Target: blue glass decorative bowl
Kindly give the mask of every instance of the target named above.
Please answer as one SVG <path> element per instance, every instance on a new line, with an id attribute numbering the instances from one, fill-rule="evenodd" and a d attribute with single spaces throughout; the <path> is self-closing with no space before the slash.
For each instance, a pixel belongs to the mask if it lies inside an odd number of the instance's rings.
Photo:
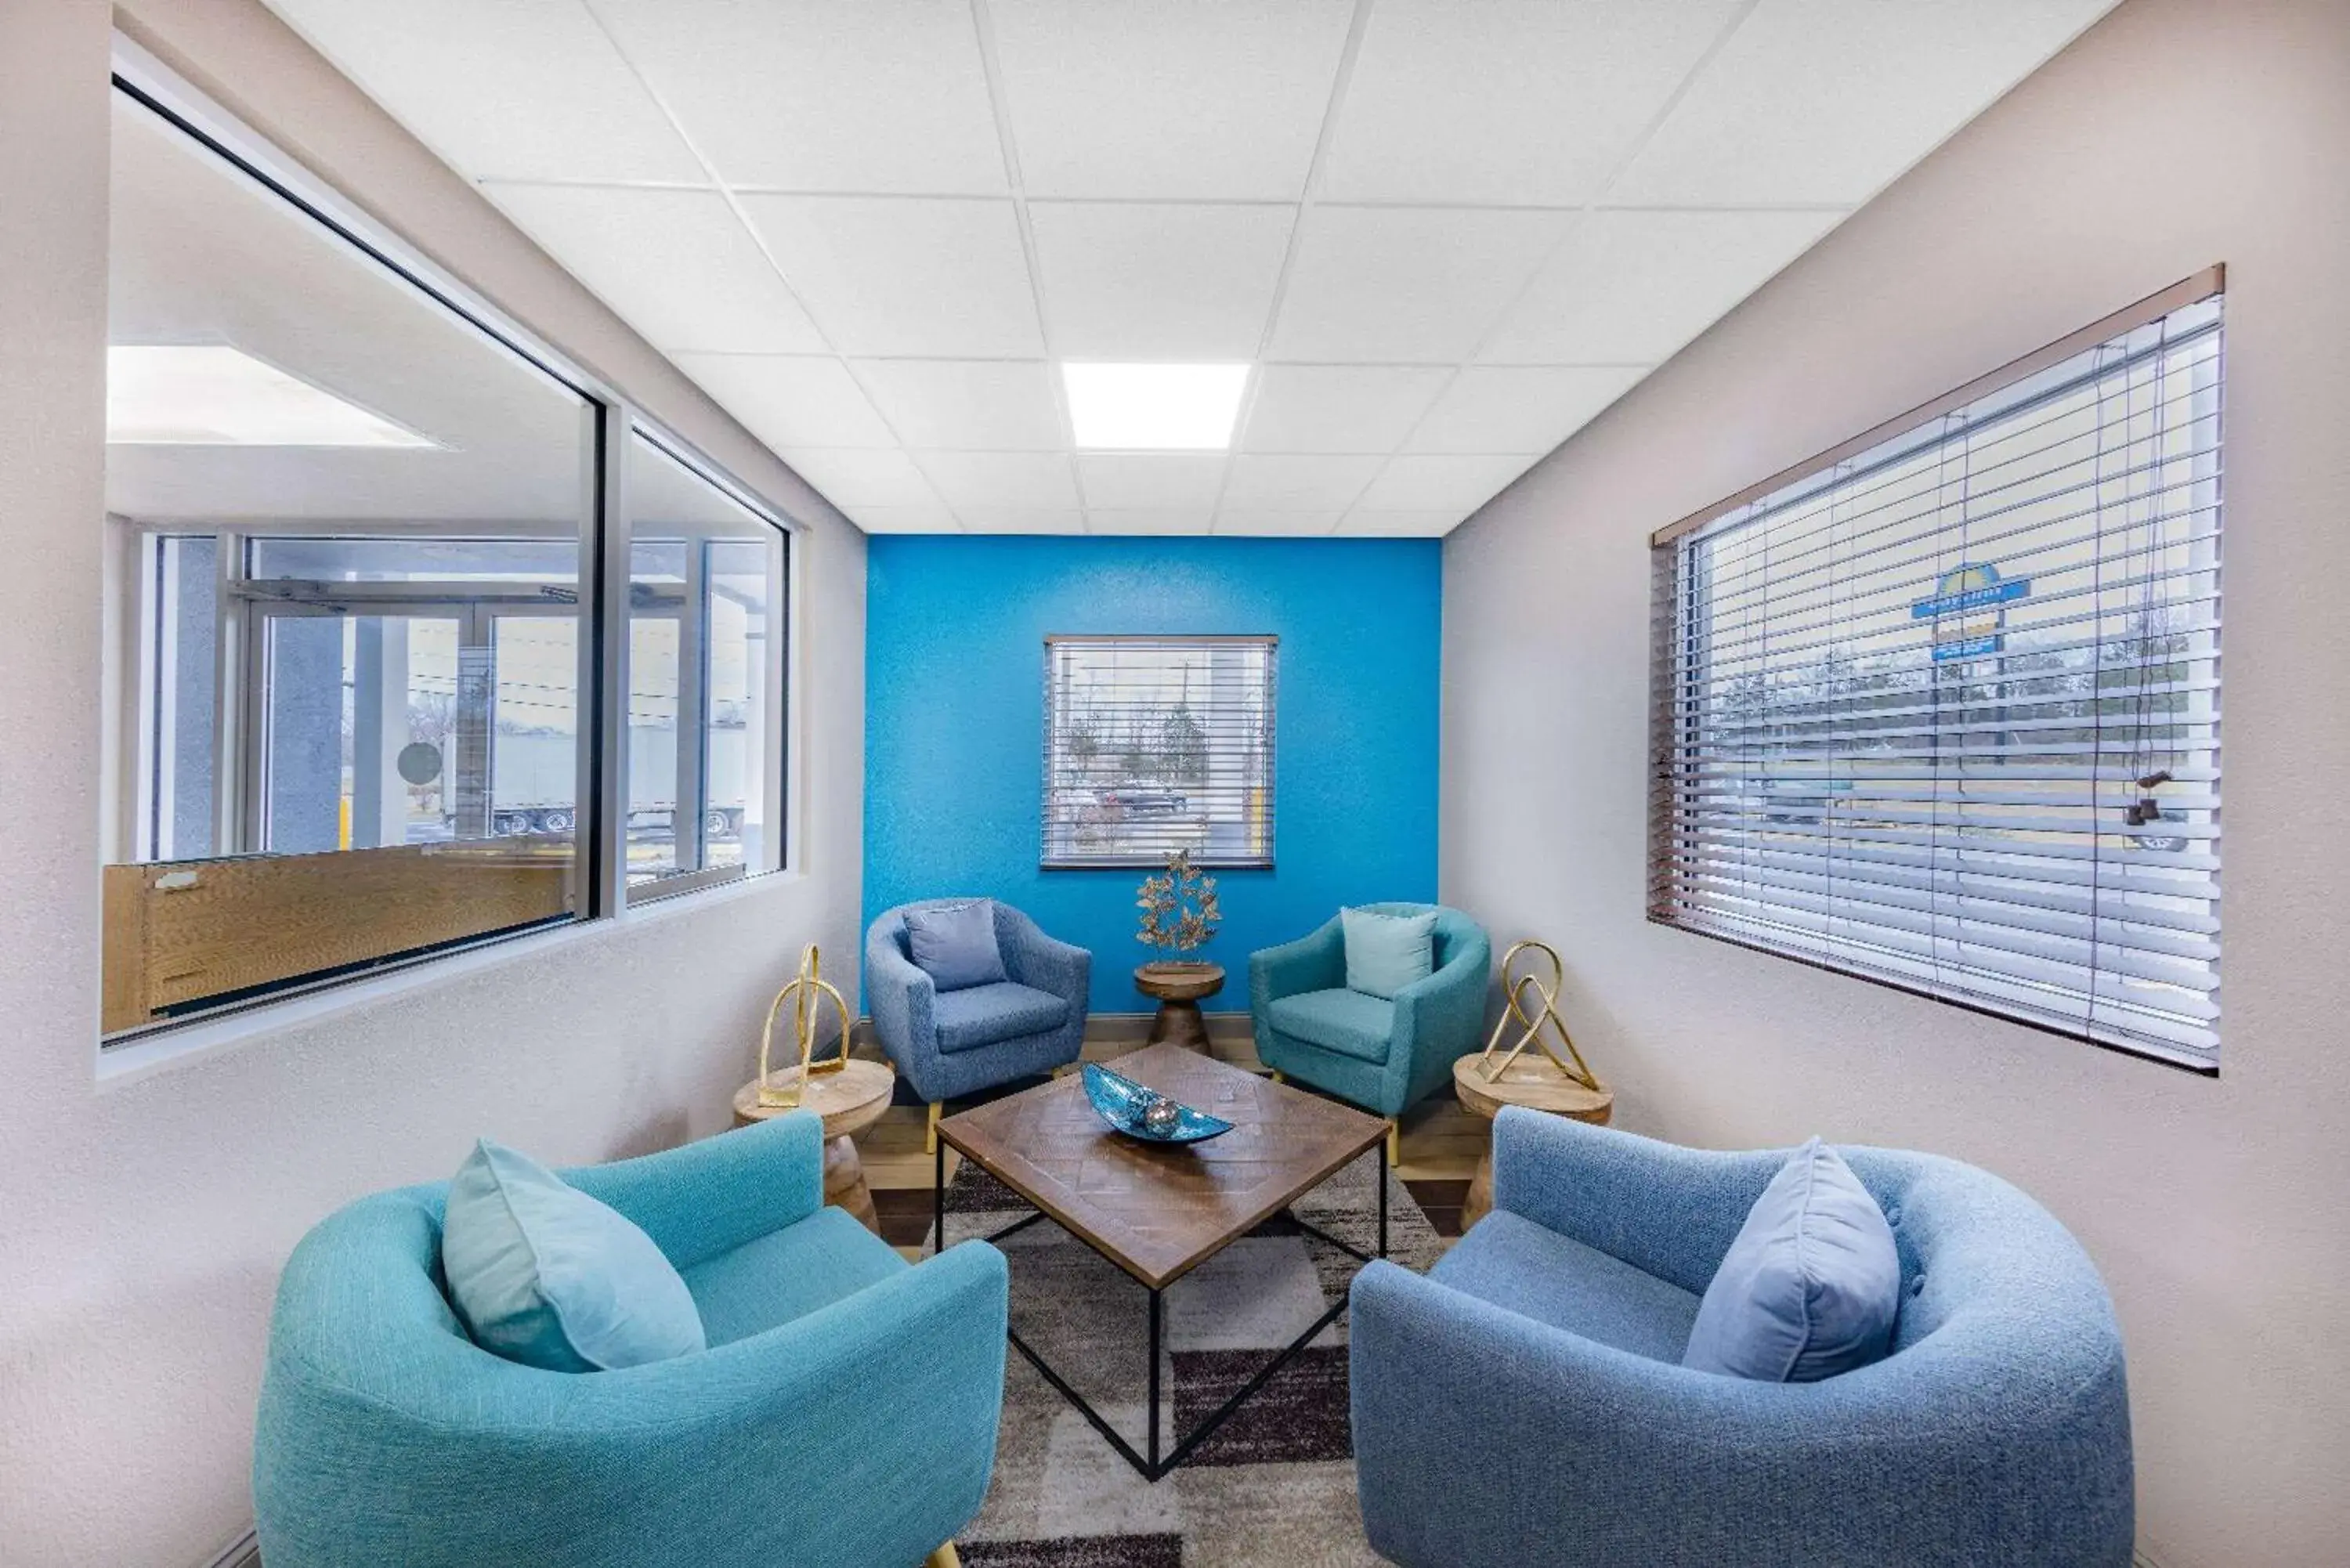
<path id="1" fill-rule="evenodd" d="M 1199 1142 L 1232 1130 L 1233 1124 L 1167 1100 L 1173 1108 L 1171 1124 L 1163 1113 L 1156 1119 L 1160 1125 L 1155 1128 L 1149 1113 L 1154 1102 L 1167 1099 L 1152 1089 L 1091 1062 L 1083 1065 L 1084 1086 L 1091 1106 L 1115 1129 L 1149 1143 L 1180 1144 Z"/>

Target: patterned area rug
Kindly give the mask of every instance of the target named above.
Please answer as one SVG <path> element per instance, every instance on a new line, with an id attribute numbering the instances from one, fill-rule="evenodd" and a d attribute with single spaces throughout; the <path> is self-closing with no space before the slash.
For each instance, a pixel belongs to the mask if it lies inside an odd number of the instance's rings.
<path id="1" fill-rule="evenodd" d="M 1362 1537 L 1350 1436 L 1344 1314 L 1237 1409 L 1181 1466 L 1156 1484 L 1145 1482 L 1016 1351 L 1008 1353 L 1005 1402 L 993 1483 L 981 1516 L 957 1541 L 966 1568 L 1351 1568 L 1381 1563 Z M 1161 1449 L 1163 1453 L 1345 1293 L 1358 1262 L 1278 1216 L 1169 1287 L 1163 1307 Z M 1047 1220 L 999 1242 L 1011 1263 L 1011 1319 L 1016 1330 L 1136 1447 L 1143 1447 L 1148 1297 L 1142 1286 Z M 1294 1205 L 1296 1216 L 1368 1251 L 1376 1236 L 1375 1155 L 1367 1155 Z M 947 1241 L 995 1231 L 1031 1211 L 1008 1189 L 965 1161 L 948 1189 Z M 1444 1246 L 1400 1181 L 1388 1178 L 1390 1257 L 1425 1271 Z"/>

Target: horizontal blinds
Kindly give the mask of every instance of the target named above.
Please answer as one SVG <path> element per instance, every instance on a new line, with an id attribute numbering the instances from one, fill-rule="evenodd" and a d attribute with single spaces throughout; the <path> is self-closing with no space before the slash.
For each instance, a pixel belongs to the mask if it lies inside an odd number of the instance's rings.
<path id="1" fill-rule="evenodd" d="M 1650 906 L 1652 918 L 2074 1034 L 2208 1068 L 2216 1065 L 2220 1016 L 2221 296 L 2214 291 L 1972 397 L 1657 545 Z"/>
<path id="2" fill-rule="evenodd" d="M 1276 641 L 1271 637 L 1056 637 L 1047 639 L 1042 860 L 1047 866 L 1158 866 L 1179 850 L 1209 866 L 1263 866 L 1273 858 L 1274 666 Z"/>

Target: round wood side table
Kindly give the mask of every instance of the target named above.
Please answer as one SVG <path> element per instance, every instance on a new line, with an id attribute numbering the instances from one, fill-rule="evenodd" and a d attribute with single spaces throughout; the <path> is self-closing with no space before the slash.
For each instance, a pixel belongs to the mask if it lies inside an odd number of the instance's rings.
<path id="1" fill-rule="evenodd" d="M 1494 1118 L 1504 1106 L 1517 1106 L 1596 1125 L 1607 1125 L 1612 1117 L 1613 1093 L 1606 1088 L 1588 1089 L 1568 1078 L 1539 1053 L 1523 1053 L 1497 1080 L 1490 1082 L 1482 1075 L 1483 1054 L 1473 1054 L 1459 1057 L 1452 1067 L 1456 1096 L 1464 1109 L 1487 1120 Z M 1492 1155 L 1490 1140 L 1475 1169 L 1461 1212 L 1463 1231 L 1492 1208 Z"/>
<path id="2" fill-rule="evenodd" d="M 766 1107 L 757 1104 L 758 1082 L 744 1085 L 733 1097 L 734 1117 L 740 1127 L 787 1114 L 793 1109 L 811 1109 L 822 1116 L 824 1136 L 823 1201 L 842 1208 L 879 1235 L 878 1213 L 853 1137 L 875 1124 L 890 1104 L 896 1073 L 889 1064 L 852 1059 L 838 1073 L 816 1075 L 797 1107 Z M 801 1068 L 797 1064 L 770 1073 L 766 1083 L 779 1089 L 799 1080 Z"/>
<path id="3" fill-rule="evenodd" d="M 1134 980 L 1138 992 L 1160 1002 L 1150 1030 L 1149 1044 L 1172 1043 L 1206 1055 L 1211 1053 L 1200 1002 L 1219 992 L 1224 984 L 1225 973 L 1222 966 L 1209 962 L 1153 962 L 1136 967 Z"/>

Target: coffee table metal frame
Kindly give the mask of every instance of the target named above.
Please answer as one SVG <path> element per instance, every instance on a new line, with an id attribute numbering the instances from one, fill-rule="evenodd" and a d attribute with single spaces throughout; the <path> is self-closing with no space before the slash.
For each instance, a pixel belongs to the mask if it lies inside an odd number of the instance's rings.
<path id="1" fill-rule="evenodd" d="M 1136 1449 L 1014 1328 L 1007 1327 L 1008 1341 L 1070 1403 L 1131 1467 L 1154 1484 L 1179 1466 L 1244 1402 L 1348 1307 L 1348 1298 L 1342 1296 L 1187 1436 L 1179 1435 L 1162 1460 L 1160 1454 L 1162 1298 L 1177 1281 L 1170 1280 L 1165 1287 L 1147 1287 L 1149 1357 L 1146 1453 Z M 1297 1229 L 1366 1263 L 1387 1256 L 1388 1246 L 1388 1160 L 1384 1138 L 1377 1146 L 1378 1234 L 1376 1253 L 1367 1253 L 1284 1210 Z M 943 1250 L 944 1241 L 946 1140 L 941 1138 L 935 1152 L 933 1247 Z M 1040 1210 L 981 1239 L 996 1242 L 1053 1216 Z M 1117 1260 L 1081 1234 L 1064 1226 L 1065 1231 L 1116 1265 Z M 986 1164 L 965 1153 L 983 1171 Z"/>

